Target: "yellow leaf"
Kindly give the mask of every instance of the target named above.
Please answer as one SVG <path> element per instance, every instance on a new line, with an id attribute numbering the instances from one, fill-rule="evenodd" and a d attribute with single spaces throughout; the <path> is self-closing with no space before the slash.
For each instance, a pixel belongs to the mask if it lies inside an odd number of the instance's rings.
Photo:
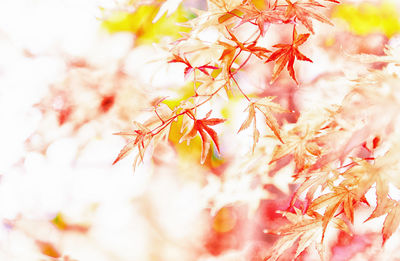
<path id="1" fill-rule="evenodd" d="M 237 222 L 237 218 L 235 213 L 232 208 L 222 207 L 217 213 L 213 219 L 213 221 L 212 226 L 215 231 L 221 233 L 225 233 L 231 231 L 235 226 Z"/>
<path id="2" fill-rule="evenodd" d="M 181 6 L 169 17 L 163 16 L 156 21 L 158 22 L 152 23 L 152 22 L 159 10 L 157 6 L 144 5 L 137 8 L 135 12 L 131 13 L 124 11 L 116 11 L 112 13 L 103 21 L 102 26 L 104 28 L 110 33 L 125 32 L 132 32 L 136 37 L 136 44 L 149 44 L 160 41 L 163 37 L 167 36 L 176 39 L 180 37 L 180 32 L 187 32 L 191 29 L 181 26 L 177 23 L 184 23 L 194 16 L 188 11 Z"/>
<path id="3" fill-rule="evenodd" d="M 359 5 L 349 4 L 342 4 L 337 6 L 332 16 L 335 18 L 340 18 L 348 23 L 350 31 L 358 35 L 365 35 L 377 32 L 383 33 L 389 38 L 400 32 L 400 27 L 399 14 L 393 1 L 385 1 L 378 6 L 370 3 L 363 3 Z"/>

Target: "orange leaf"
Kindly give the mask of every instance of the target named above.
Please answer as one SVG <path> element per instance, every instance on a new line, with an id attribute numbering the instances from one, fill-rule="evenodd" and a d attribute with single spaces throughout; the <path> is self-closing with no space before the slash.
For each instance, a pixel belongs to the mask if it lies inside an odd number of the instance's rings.
<path id="1" fill-rule="evenodd" d="M 357 195 L 350 190 L 342 186 L 332 188 L 333 192 L 326 194 L 320 196 L 313 201 L 307 210 L 308 214 L 313 212 L 324 207 L 327 207 L 322 217 L 322 224 L 323 230 L 322 241 L 323 241 L 326 229 L 329 223 L 333 218 L 339 206 L 343 204 L 343 207 L 345 215 L 351 222 L 353 222 L 354 216 L 354 204 L 360 200 L 354 197 Z"/>
<path id="2" fill-rule="evenodd" d="M 314 0 L 308 0 L 307 2 L 303 1 L 297 1 L 293 3 L 289 0 L 285 0 L 288 4 L 286 12 L 286 17 L 289 19 L 298 19 L 310 32 L 314 34 L 314 32 L 311 18 L 319 21 L 323 23 L 332 24 L 328 19 L 314 11 L 317 7 L 325 7 Z"/>
<path id="3" fill-rule="evenodd" d="M 283 253 L 286 250 L 293 246 L 298 239 L 298 244 L 295 256 L 292 260 L 293 260 L 305 250 L 309 246 L 314 243 L 321 246 L 319 240 L 322 230 L 323 216 L 310 210 L 310 213 L 304 214 L 294 206 L 295 213 L 277 211 L 288 219 L 291 224 L 286 225 L 280 228 L 275 234 L 280 235 L 280 239 L 275 243 L 272 249 L 272 253 L 265 260 L 277 260 Z M 334 226 L 348 233 L 350 232 L 346 224 L 341 220 L 333 217 L 332 222 Z"/>
<path id="4" fill-rule="evenodd" d="M 251 21 L 255 21 L 255 22 L 259 28 L 261 35 L 264 36 L 270 24 L 279 23 L 283 23 L 286 19 L 283 10 L 278 9 L 274 6 L 269 6 L 265 9 L 259 10 L 249 1 L 238 7 L 238 11 L 239 10 L 243 12 L 243 16 L 240 25 Z"/>
<path id="5" fill-rule="evenodd" d="M 313 61 L 304 55 L 298 50 L 298 46 L 302 45 L 308 38 L 310 34 L 302 34 L 298 35 L 295 29 L 293 34 L 294 38 L 292 44 L 277 44 L 272 47 L 279 48 L 279 49 L 272 53 L 266 62 L 275 61 L 275 64 L 271 81 L 272 84 L 276 80 L 286 65 L 287 65 L 287 69 L 292 79 L 298 84 L 297 80 L 295 76 L 294 66 L 294 62 L 296 58 L 299 60 L 311 62 Z"/>
<path id="6" fill-rule="evenodd" d="M 383 237 L 383 241 L 382 245 L 385 244 L 386 240 L 391 237 L 391 236 L 397 229 L 400 223 L 400 206 L 397 201 L 390 210 L 384 222 L 382 231 Z"/>
<path id="7" fill-rule="evenodd" d="M 281 113 L 288 112 L 288 110 L 284 108 L 277 103 L 271 101 L 276 97 L 266 97 L 261 99 L 255 103 L 255 107 L 261 112 L 262 112 L 265 117 L 266 122 L 268 126 L 273 132 L 277 138 L 282 142 L 280 143 L 284 143 L 281 137 L 279 125 L 274 115 L 273 114 L 274 112 Z"/>
<path id="8" fill-rule="evenodd" d="M 61 257 L 61 255 L 58 250 L 54 247 L 54 245 L 48 242 L 44 242 L 44 241 L 37 240 L 36 243 L 36 245 L 40 248 L 40 252 L 45 255 L 53 258 L 57 258 Z"/>
<path id="9" fill-rule="evenodd" d="M 235 9 L 222 15 L 218 18 L 218 22 L 221 24 L 229 20 L 234 17 L 238 17 L 243 13 L 237 9 Z"/>
<path id="10" fill-rule="evenodd" d="M 238 129 L 238 133 L 248 128 L 255 117 L 255 112 L 254 103 L 251 103 L 247 109 L 249 110 L 248 116 L 244 122 L 242 124 L 239 130 Z"/>

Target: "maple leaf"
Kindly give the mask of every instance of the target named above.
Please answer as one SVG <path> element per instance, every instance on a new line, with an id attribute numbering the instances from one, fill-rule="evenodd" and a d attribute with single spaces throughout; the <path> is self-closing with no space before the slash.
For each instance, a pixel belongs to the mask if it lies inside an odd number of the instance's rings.
<path id="1" fill-rule="evenodd" d="M 313 243 L 315 243 L 322 248 L 322 242 L 318 242 L 322 232 L 323 217 L 319 214 L 315 212 L 311 212 L 308 214 L 303 215 L 300 210 L 294 207 L 295 213 L 278 211 L 280 213 L 288 219 L 291 224 L 285 225 L 276 232 L 272 232 L 281 236 L 279 240 L 273 245 L 272 252 L 265 260 L 276 260 L 288 249 L 293 246 L 294 243 L 298 242 L 294 259 L 298 256 L 309 246 Z M 350 234 L 350 232 L 346 224 L 341 219 L 334 218 L 333 223 L 336 227 Z"/>
<path id="2" fill-rule="evenodd" d="M 240 17 L 243 13 L 237 9 L 233 9 L 233 10 L 227 12 L 222 15 L 218 18 L 218 22 L 221 24 L 229 20 L 234 17 L 240 18 Z"/>
<path id="3" fill-rule="evenodd" d="M 235 81 L 233 74 L 237 73 L 240 69 L 250 58 L 254 53 L 258 58 L 263 59 L 267 56 L 266 53 L 271 52 L 263 47 L 256 46 L 257 41 L 253 41 L 249 43 L 243 43 L 237 39 L 235 35 L 226 27 L 225 27 L 229 35 L 226 38 L 234 42 L 234 44 L 226 43 L 227 42 L 218 41 L 218 44 L 222 46 L 224 49 L 219 59 L 221 62 L 221 66 L 222 70 L 221 74 L 226 82 L 227 87 L 229 90 L 230 86 L 231 80 Z M 239 67 L 236 71 L 232 72 L 232 66 L 236 59 L 242 52 L 248 52 L 250 53 L 248 57 L 245 62 L 241 65 Z"/>
<path id="4" fill-rule="evenodd" d="M 366 193 L 376 183 L 376 190 L 377 204 L 376 211 L 380 211 L 381 205 L 385 206 L 388 196 L 389 190 L 387 178 L 384 173 L 385 173 L 384 169 L 381 163 L 380 159 L 377 159 L 374 164 L 367 161 L 363 159 L 353 159 L 352 166 L 341 175 L 346 179 L 340 183 L 348 187 L 352 186 L 357 188 L 358 197 L 360 197 Z M 374 218 L 377 213 L 373 213 L 367 220 Z"/>
<path id="5" fill-rule="evenodd" d="M 237 8 L 239 11 L 243 12 L 242 20 L 239 25 L 249 22 L 254 20 L 259 29 L 262 36 L 264 36 L 270 25 L 271 24 L 283 23 L 286 19 L 285 18 L 285 13 L 281 10 L 276 8 L 276 4 L 272 6 L 268 6 L 268 9 L 258 10 L 253 3 L 249 2 L 243 4 Z"/>
<path id="6" fill-rule="evenodd" d="M 315 199 L 311 204 L 307 210 L 307 213 L 312 213 L 319 209 L 326 207 L 324 214 L 322 217 L 322 225 L 323 229 L 322 240 L 323 242 L 324 238 L 325 232 L 329 222 L 331 221 L 339 207 L 342 205 L 345 216 L 353 223 L 354 221 L 354 205 L 361 200 L 354 191 L 349 189 L 344 186 L 332 187 L 333 192 L 322 195 Z"/>
<path id="7" fill-rule="evenodd" d="M 279 145 L 274 149 L 273 153 L 272 158 L 269 164 L 271 164 L 287 155 L 292 154 L 294 155 L 294 159 L 296 166 L 296 171 L 299 172 L 309 167 L 310 167 L 311 163 L 322 154 L 322 151 L 315 138 L 314 139 L 315 132 L 308 130 L 304 133 L 298 129 L 294 127 L 288 134 L 285 139 L 285 143 Z"/>
<path id="8" fill-rule="evenodd" d="M 273 112 L 282 113 L 288 112 L 288 110 L 282 107 L 278 104 L 271 101 L 276 98 L 272 96 L 268 97 L 266 97 L 259 100 L 255 103 L 255 107 L 260 111 L 262 112 L 265 117 L 266 122 L 268 126 L 273 132 L 277 138 L 282 142 L 280 143 L 284 143 L 281 137 L 280 132 L 279 125 L 276 119 L 273 114 Z"/>
<path id="9" fill-rule="evenodd" d="M 170 63 L 182 63 L 187 66 L 186 67 L 184 70 L 184 76 L 186 80 L 189 75 L 194 69 L 185 56 L 185 58 L 180 57 L 179 55 L 173 54 L 174 58 L 174 59 L 171 60 L 167 62 Z"/>
<path id="10" fill-rule="evenodd" d="M 278 104 L 271 101 L 276 97 L 265 97 L 255 102 L 251 102 L 249 106 L 245 109 L 249 111 L 248 116 L 239 129 L 238 133 L 245 129 L 247 129 L 253 121 L 253 146 L 252 150 L 254 154 L 256 144 L 259 138 L 259 132 L 256 127 L 256 109 L 260 111 L 265 117 L 266 122 L 268 126 L 273 132 L 278 139 L 283 143 L 280 133 L 279 125 L 276 119 L 273 114 L 275 112 L 282 113 L 288 111 L 282 107 Z"/>
<path id="11" fill-rule="evenodd" d="M 275 64 L 271 81 L 272 84 L 275 81 L 286 65 L 287 65 L 287 69 L 292 79 L 298 84 L 297 80 L 295 76 L 294 67 L 293 69 L 295 59 L 311 62 L 313 61 L 304 55 L 298 50 L 298 46 L 302 45 L 308 38 L 311 34 L 302 34 L 298 35 L 296 29 L 294 29 L 293 40 L 292 44 L 279 44 L 272 46 L 279 49 L 272 53 L 266 61 L 266 63 L 271 61 L 275 61 Z"/>
<path id="12" fill-rule="evenodd" d="M 232 64 L 234 61 L 236 53 L 236 51 L 238 47 L 221 41 L 218 42 L 224 49 L 219 59 L 222 63 L 225 66 L 221 67 L 228 72 L 225 74 L 229 74 L 230 66 L 231 68 Z"/>
<path id="13" fill-rule="evenodd" d="M 152 138 L 153 137 L 151 132 L 148 128 L 141 124 L 137 122 L 133 123 L 139 128 L 131 132 L 125 132 L 115 133 L 115 135 L 127 136 L 131 136 L 135 137 L 135 138 L 128 142 L 123 148 L 120 152 L 116 159 L 114 160 L 113 165 L 127 156 L 131 151 L 137 147 L 138 149 L 138 154 L 135 159 L 134 161 L 134 165 L 135 167 L 139 157 L 141 161 L 143 161 L 144 155 L 144 153 Z"/>
<path id="14" fill-rule="evenodd" d="M 261 59 L 266 57 L 266 53 L 271 52 L 271 51 L 267 49 L 262 47 L 256 46 L 256 41 L 251 42 L 247 43 L 244 43 L 238 40 L 236 36 L 226 27 L 225 27 L 229 35 L 227 38 L 235 43 L 235 45 L 232 45 L 228 43 L 222 42 L 220 40 L 219 44 L 223 46 L 224 50 L 219 60 L 224 61 L 226 62 L 226 66 L 229 70 L 232 64 L 232 63 L 237 56 L 236 52 L 239 48 L 239 52 L 245 51 L 255 55 Z"/>
<path id="15" fill-rule="evenodd" d="M 201 66 L 195 67 L 193 67 L 187 59 L 188 58 L 183 58 L 175 54 L 174 55 L 174 59 L 171 60 L 167 62 L 170 63 L 182 63 L 186 65 L 186 67 L 184 70 L 184 75 L 185 79 L 187 79 L 191 72 L 195 71 L 197 69 L 208 76 L 209 76 L 209 74 L 206 69 L 218 69 L 218 67 L 213 66 L 206 64 Z"/>
<path id="16" fill-rule="evenodd" d="M 196 119 L 192 114 L 191 117 L 193 120 L 193 126 L 189 129 L 186 124 L 181 127 L 186 128 L 186 132 L 184 133 L 179 142 L 185 141 L 189 142 L 192 139 L 199 133 L 202 141 L 201 164 L 205 162 L 210 146 L 209 136 L 214 143 L 216 147 L 218 154 L 220 153 L 220 149 L 218 139 L 217 133 L 211 128 L 208 126 L 214 126 L 218 124 L 222 123 L 226 121 L 226 119 L 214 118 L 209 118 L 212 111 L 209 111 L 204 118 L 200 119 Z"/>
<path id="17" fill-rule="evenodd" d="M 217 95 L 223 97 L 226 99 L 228 98 L 223 95 L 223 93 L 218 91 L 219 90 L 226 86 L 226 82 L 219 74 L 217 77 L 213 78 L 214 77 L 199 76 L 196 80 L 200 85 L 197 87 L 196 92 L 198 95 L 207 96 Z"/>
<path id="18" fill-rule="evenodd" d="M 323 23 L 327 23 L 328 24 L 333 25 L 328 19 L 314 11 L 312 10 L 318 7 L 326 7 L 313 0 L 309 0 L 306 2 L 301 1 L 297 1 L 293 4 L 290 0 L 286 0 L 286 1 L 288 5 L 286 11 L 286 17 L 289 19 L 299 20 L 313 35 L 314 33 L 313 27 L 312 23 L 311 18 L 315 19 Z"/>
<path id="19" fill-rule="evenodd" d="M 400 206 L 398 202 L 396 201 L 388 210 L 388 214 L 385 219 L 382 230 L 382 234 L 383 240 L 382 245 L 384 245 L 387 239 L 391 237 L 392 235 L 397 229 L 400 223 Z"/>
<path id="20" fill-rule="evenodd" d="M 242 51 L 246 51 L 251 53 L 254 54 L 260 58 L 262 58 L 267 55 L 264 54 L 270 51 L 265 48 L 256 46 L 256 41 L 255 41 L 248 43 L 243 43 L 237 39 L 237 37 L 226 27 L 227 30 L 230 37 L 229 39 L 235 43 L 236 45 L 235 49 L 239 48 Z"/>
<path id="21" fill-rule="evenodd" d="M 256 104 L 252 103 L 245 109 L 247 110 L 248 108 L 248 116 L 244 122 L 242 124 L 239 130 L 238 129 L 238 133 L 248 128 L 253 121 L 253 142 L 252 151 L 254 154 L 256 144 L 258 143 L 260 133 L 256 127 L 256 116 L 255 105 Z"/>
<path id="22" fill-rule="evenodd" d="M 339 173 L 334 169 L 329 166 L 325 166 L 324 168 L 319 169 L 316 171 L 305 172 L 301 172 L 293 177 L 297 180 L 301 178 L 305 179 L 301 184 L 296 190 L 292 197 L 290 205 L 292 208 L 295 203 L 298 197 L 304 192 L 308 189 L 306 196 L 307 204 L 311 203 L 314 195 L 319 186 L 322 192 L 328 185 L 330 181 L 331 182 L 338 177 Z M 330 175 L 332 172 L 333 176 Z"/>
<path id="23" fill-rule="evenodd" d="M 371 219 L 387 214 L 387 215 L 383 224 L 382 231 L 382 239 L 383 237 L 382 245 L 386 244 L 385 243 L 392 235 L 397 229 L 400 223 L 400 206 L 399 202 L 391 199 L 387 199 L 379 204 L 378 204 L 374 211 L 373 212 L 368 219 L 363 222 L 365 222 Z"/>
<path id="24" fill-rule="evenodd" d="M 386 154 L 385 157 L 380 157 L 375 159 L 375 163 L 371 163 L 363 159 L 354 159 L 351 167 L 341 175 L 346 179 L 340 184 L 351 185 L 357 189 L 358 198 L 362 195 L 364 201 L 365 199 L 364 195 L 375 183 L 376 189 L 377 206 L 372 213 L 364 222 L 383 215 L 387 214 L 382 230 L 383 245 L 389 237 L 393 234 L 400 224 L 400 206 L 398 202 L 389 198 L 388 176 L 384 173 L 393 166 L 390 157 L 391 155 Z"/>

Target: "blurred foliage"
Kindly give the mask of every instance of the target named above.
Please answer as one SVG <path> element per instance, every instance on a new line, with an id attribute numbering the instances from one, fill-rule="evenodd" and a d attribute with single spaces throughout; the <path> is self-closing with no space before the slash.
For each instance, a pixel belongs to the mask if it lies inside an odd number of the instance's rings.
<path id="1" fill-rule="evenodd" d="M 264 0 L 252 0 L 251 2 L 260 10 L 265 9 L 266 7 L 266 1 Z"/>
<path id="2" fill-rule="evenodd" d="M 181 36 L 180 32 L 189 32 L 190 28 L 179 25 L 195 17 L 194 14 L 181 6 L 178 7 L 177 11 L 168 17 L 164 14 L 158 21 L 154 23 L 152 22 L 159 10 L 159 7 L 145 5 L 139 7 L 132 13 L 125 11 L 115 11 L 108 15 L 102 23 L 102 27 L 111 33 L 124 32 L 131 32 L 135 34 L 136 38 L 136 44 L 140 45 L 143 44 L 149 44 L 159 42 L 162 38 L 166 36 L 177 39 Z"/>
<path id="3" fill-rule="evenodd" d="M 39 248 L 41 253 L 46 256 L 53 258 L 60 258 L 61 256 L 61 255 L 57 249 L 51 243 L 42 241 L 37 241 L 36 243 Z"/>
<path id="4" fill-rule="evenodd" d="M 236 214 L 232 208 L 226 207 L 222 207 L 216 214 L 213 218 L 212 227 L 216 232 L 221 233 L 225 233 L 231 231 L 236 226 L 237 222 L 237 218 Z"/>
<path id="5" fill-rule="evenodd" d="M 350 31 L 358 35 L 366 35 L 377 32 L 385 34 L 389 38 L 400 32 L 400 26 L 399 15 L 396 7 L 394 3 L 390 1 L 385 1 L 378 6 L 370 3 L 363 3 L 358 5 L 352 4 L 344 4 L 338 5 L 332 15 L 333 18 L 339 18 L 345 20 L 349 26 Z"/>

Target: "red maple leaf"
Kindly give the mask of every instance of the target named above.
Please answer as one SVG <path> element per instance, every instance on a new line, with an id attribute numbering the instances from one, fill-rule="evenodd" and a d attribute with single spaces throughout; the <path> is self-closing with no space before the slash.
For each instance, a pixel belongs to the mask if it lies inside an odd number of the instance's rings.
<path id="1" fill-rule="evenodd" d="M 230 37 L 229 40 L 233 41 L 236 45 L 236 46 L 231 45 L 223 42 L 219 42 L 226 48 L 221 56 L 220 60 L 222 60 L 225 56 L 229 55 L 233 57 L 235 55 L 237 48 L 238 50 L 248 52 L 255 55 L 260 58 L 265 58 L 266 54 L 264 53 L 271 52 L 265 48 L 257 46 L 256 45 L 256 41 L 251 42 L 247 43 L 244 43 L 238 40 L 236 36 L 226 27 L 226 29 Z"/>
<path id="2" fill-rule="evenodd" d="M 135 138 L 128 142 L 123 148 L 120 152 L 116 159 L 114 160 L 113 165 L 117 163 L 119 161 L 127 156 L 131 151 L 137 147 L 138 149 L 138 154 L 135 159 L 134 161 L 134 165 L 135 167 L 139 157 L 141 161 L 143 161 L 144 155 L 144 153 L 150 142 L 153 136 L 151 132 L 148 128 L 141 124 L 137 122 L 134 122 L 135 124 L 138 128 L 132 132 L 125 132 L 115 133 L 115 135 L 127 136 L 131 136 L 135 137 Z"/>
<path id="3" fill-rule="evenodd" d="M 241 10 L 239 11 L 243 12 L 242 20 L 239 25 L 244 23 L 253 21 L 258 26 L 262 36 L 264 36 L 270 24 L 282 23 L 286 20 L 284 11 L 276 8 L 276 4 L 272 6 L 268 6 L 269 9 L 259 10 L 250 2 L 245 3 L 247 4 L 243 4 L 236 9 Z"/>
<path id="4" fill-rule="evenodd" d="M 272 46 L 279 49 L 272 53 L 270 57 L 265 62 L 275 61 L 274 71 L 272 76 L 271 83 L 275 81 L 286 65 L 287 65 L 287 69 L 292 79 L 298 84 L 297 80 L 295 76 L 294 67 L 293 69 L 295 59 L 311 62 L 313 61 L 304 55 L 298 50 L 298 46 L 302 45 L 308 38 L 311 34 L 302 34 L 298 35 L 296 29 L 294 29 L 293 38 L 292 44 L 279 44 Z"/>
<path id="5" fill-rule="evenodd" d="M 210 143 L 209 136 L 215 145 L 218 153 L 220 153 L 220 149 L 219 145 L 218 136 L 216 132 L 208 126 L 214 126 L 218 124 L 222 123 L 226 121 L 225 119 L 215 118 L 209 118 L 211 112 L 210 110 L 204 118 L 200 119 L 193 118 L 194 120 L 192 128 L 188 128 L 182 137 L 181 136 L 180 142 L 185 140 L 189 141 L 195 137 L 199 132 L 202 142 L 201 163 L 203 164 L 205 160 L 210 147 Z"/>
<path id="6" fill-rule="evenodd" d="M 188 58 L 183 58 L 175 54 L 174 55 L 174 59 L 173 59 L 167 62 L 170 63 L 182 63 L 186 65 L 186 67 L 184 70 L 184 76 L 186 80 L 188 76 L 189 76 L 191 72 L 195 71 L 197 69 L 209 76 L 209 74 L 206 69 L 218 69 L 218 67 L 212 66 L 207 64 L 197 67 L 193 67 L 187 59 Z"/>
<path id="7" fill-rule="evenodd" d="M 313 35 L 314 32 L 311 18 L 327 24 L 333 25 L 328 19 L 315 11 L 314 10 L 319 7 L 325 7 L 325 6 L 313 0 L 308 0 L 307 2 L 303 1 L 297 1 L 293 3 L 289 0 L 285 0 L 288 4 L 286 11 L 286 18 L 295 20 L 293 21 L 299 20 Z M 333 0 L 333 2 L 336 2 L 336 0 Z M 327 0 L 331 2 L 332 0 Z"/>

